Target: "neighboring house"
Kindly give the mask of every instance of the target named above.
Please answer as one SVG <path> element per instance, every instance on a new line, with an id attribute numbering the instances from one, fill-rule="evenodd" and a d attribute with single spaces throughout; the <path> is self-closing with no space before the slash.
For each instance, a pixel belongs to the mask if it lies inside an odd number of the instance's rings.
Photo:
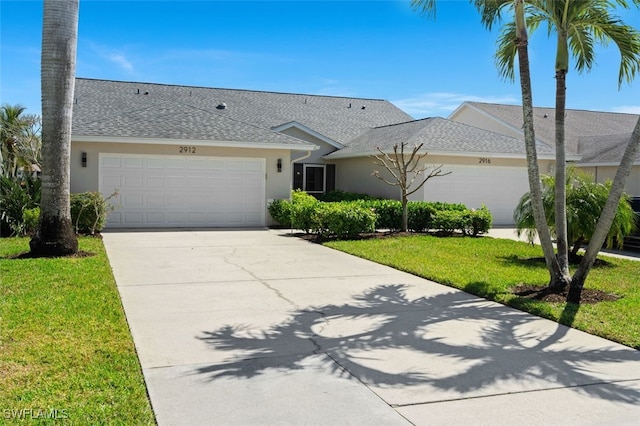
<path id="1" fill-rule="evenodd" d="M 593 174 L 598 182 L 603 182 L 614 177 L 639 115 L 629 114 L 567 109 L 565 119 L 565 137 L 567 160 L 580 168 Z M 522 128 L 522 106 L 493 104 L 474 102 L 465 102 L 450 115 L 448 119 L 522 139 L 525 137 Z M 537 140 L 551 146 L 555 146 L 555 109 L 536 107 L 534 111 L 534 126 Z M 640 197 L 640 154 L 639 152 L 625 188 L 626 192 L 633 197 Z"/>
<path id="2" fill-rule="evenodd" d="M 271 223 L 267 210 L 268 203 L 275 198 L 288 198 L 292 188 L 301 188 L 314 195 L 336 189 L 398 199 L 401 191 L 371 176 L 375 168 L 371 156 L 378 153 L 377 148 L 391 153 L 395 144 L 407 143 L 407 151 L 422 143 L 422 152 L 429 152 L 424 164 L 443 165 L 442 170 L 451 174 L 433 179 L 413 195 L 411 199 L 465 203 L 470 209 L 486 205 L 492 212 L 495 226 L 513 224 L 513 211 L 521 196 L 529 190 L 524 146 L 517 107 L 471 103 L 465 103 L 448 119 L 438 117 L 416 120 L 389 102 L 384 100 L 110 81 L 77 78 L 76 82 L 71 154 L 71 192 L 100 191 L 106 196 L 118 190 L 117 208 L 109 218 L 108 227 L 261 227 Z M 614 114 L 621 120 L 594 127 L 619 136 L 603 138 L 602 134 L 581 133 L 576 137 L 567 129 L 567 142 L 572 147 L 568 159 L 595 170 L 599 179 L 616 169 L 611 164 L 619 155 L 619 144 L 629 137 L 626 133 L 635 115 Z M 540 118 L 536 123 L 540 171 L 546 173 L 552 172 L 554 159 L 553 141 L 538 124 Z M 551 116 L 553 109 L 543 111 Z M 637 167 L 633 179 L 638 180 Z"/>

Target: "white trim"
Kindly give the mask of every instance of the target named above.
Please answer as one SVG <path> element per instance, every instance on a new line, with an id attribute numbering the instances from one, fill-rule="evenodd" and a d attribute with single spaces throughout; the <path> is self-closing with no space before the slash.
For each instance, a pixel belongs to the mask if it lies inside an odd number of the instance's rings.
<path id="1" fill-rule="evenodd" d="M 463 157 L 484 157 L 508 159 L 526 159 L 526 155 L 524 154 L 501 153 L 483 152 L 461 152 L 437 151 L 425 150 L 431 156 L 440 156 Z M 341 159 L 373 156 L 380 153 L 377 151 L 371 151 L 367 152 L 361 152 L 348 154 L 333 153 L 325 155 L 324 158 L 331 160 L 336 159 Z M 555 154 L 538 154 L 538 159 L 545 160 L 555 160 Z M 578 161 L 581 157 L 567 156 L 568 160 L 574 160 Z M 393 151 L 389 151 L 390 154 Z"/>
<path id="2" fill-rule="evenodd" d="M 296 128 L 314 137 L 315 137 L 332 146 L 339 149 L 343 148 L 345 145 L 342 144 L 298 122 L 293 121 L 287 123 L 272 127 L 271 130 L 281 133 L 285 130 L 292 128 Z"/>
<path id="3" fill-rule="evenodd" d="M 217 147 L 238 148 L 275 149 L 284 149 L 300 151 L 314 151 L 320 148 L 316 145 L 302 141 L 300 145 L 286 144 L 276 144 L 249 142 L 227 141 L 194 140 L 188 139 L 146 138 L 124 137 L 96 136 L 92 136 L 72 135 L 72 142 L 107 143 L 139 144 L 154 145 L 182 145 Z"/>
<path id="4" fill-rule="evenodd" d="M 303 190 L 308 193 L 312 194 L 313 193 L 322 194 L 326 192 L 326 164 L 309 163 L 303 163 Z M 307 189 L 307 176 L 306 172 L 308 168 L 319 168 L 323 169 L 322 184 L 322 191 L 311 191 Z"/>
<path id="5" fill-rule="evenodd" d="M 620 166 L 620 162 L 600 162 L 598 163 L 575 163 L 574 165 L 577 167 L 618 167 Z M 633 166 L 640 166 L 640 161 L 634 161 Z"/>

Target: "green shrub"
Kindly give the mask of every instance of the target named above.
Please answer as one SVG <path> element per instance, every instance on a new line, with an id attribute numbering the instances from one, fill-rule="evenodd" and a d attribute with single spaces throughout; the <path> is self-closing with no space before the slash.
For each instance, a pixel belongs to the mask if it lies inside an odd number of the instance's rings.
<path id="1" fill-rule="evenodd" d="M 40 207 L 36 207 L 34 208 L 24 210 L 22 220 L 24 226 L 23 233 L 30 236 L 35 234 L 36 230 L 37 230 L 40 213 Z"/>
<path id="2" fill-rule="evenodd" d="M 369 208 L 365 207 L 362 203 L 352 202 L 340 202 L 338 203 L 319 203 L 314 212 L 313 225 L 313 231 L 324 237 L 329 236 L 336 236 L 342 239 L 353 238 L 361 233 L 374 232 L 377 215 Z"/>
<path id="3" fill-rule="evenodd" d="M 291 226 L 296 229 L 304 230 L 308 234 L 313 227 L 314 223 L 314 212 L 320 203 L 317 199 L 303 191 L 295 190 L 292 194 Z"/>
<path id="4" fill-rule="evenodd" d="M 432 229 L 437 230 L 442 236 L 450 236 L 457 230 L 462 230 L 468 228 L 468 218 L 465 211 L 453 210 L 440 210 L 435 212 L 432 219 Z"/>
<path id="5" fill-rule="evenodd" d="M 321 201 L 326 202 L 354 201 L 359 200 L 371 200 L 376 198 L 367 194 L 359 193 L 347 192 L 339 190 L 334 190 L 321 195 L 317 198 Z"/>
<path id="6" fill-rule="evenodd" d="M 2 230 L 2 234 L 15 235 L 20 235 L 24 234 L 24 227 L 23 214 L 24 210 L 33 208 L 38 206 L 40 202 L 41 180 L 27 176 L 23 179 L 16 179 L 5 176 L 0 176 L 0 227 Z"/>
<path id="7" fill-rule="evenodd" d="M 378 229 L 400 230 L 402 226 L 402 206 L 400 201 L 396 200 L 373 200 L 366 202 L 367 206 L 374 211 L 377 216 L 376 227 Z"/>
<path id="8" fill-rule="evenodd" d="M 492 221 L 492 216 L 490 212 L 484 204 L 480 209 L 475 209 L 467 210 L 466 214 L 465 225 L 466 225 L 462 232 L 466 235 L 476 236 L 482 233 L 486 233 L 491 229 Z"/>
<path id="9" fill-rule="evenodd" d="M 425 232 L 431 228 L 432 215 L 437 211 L 430 202 L 408 202 L 408 228 L 414 232 Z"/>
<path id="10" fill-rule="evenodd" d="M 292 207 L 292 202 L 288 200 L 279 199 L 275 199 L 269 204 L 268 209 L 270 215 L 273 220 L 278 224 L 284 227 L 291 227 Z"/>
<path id="11" fill-rule="evenodd" d="M 71 194 L 71 211 L 72 223 L 76 233 L 88 234 L 92 235 L 102 230 L 106 223 L 107 216 L 113 208 L 109 203 L 108 200 L 117 195 L 117 192 L 113 194 L 105 199 L 100 192 L 86 192 Z"/>

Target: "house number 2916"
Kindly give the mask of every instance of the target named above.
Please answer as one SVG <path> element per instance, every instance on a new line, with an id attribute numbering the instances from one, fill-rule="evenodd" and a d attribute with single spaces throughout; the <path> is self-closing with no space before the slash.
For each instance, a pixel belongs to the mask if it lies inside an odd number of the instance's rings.
<path id="1" fill-rule="evenodd" d="M 195 154 L 196 152 L 196 147 L 194 146 L 179 146 L 179 153 L 190 154 Z"/>
<path id="2" fill-rule="evenodd" d="M 479 163 L 482 164 L 489 164 L 491 163 L 491 159 L 489 158 L 480 157 L 479 159 Z"/>

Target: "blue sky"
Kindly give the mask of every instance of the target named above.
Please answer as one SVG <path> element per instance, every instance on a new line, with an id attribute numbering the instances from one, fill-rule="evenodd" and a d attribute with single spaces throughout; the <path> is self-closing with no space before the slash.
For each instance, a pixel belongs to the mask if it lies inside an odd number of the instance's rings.
<path id="1" fill-rule="evenodd" d="M 373 1 L 204 1 L 112 1 L 80 0 L 80 9 L 77 73 L 78 77 L 144 82 L 383 99 L 390 100 L 414 117 L 447 116 L 465 100 L 516 104 L 520 102 L 519 84 L 504 81 L 498 76 L 493 57 L 498 31 L 489 32 L 481 26 L 477 13 L 467 1 L 439 1 L 435 20 L 422 16 L 411 9 L 409 0 Z M 17 1 L 0 0 L 0 103 L 21 104 L 31 113 L 40 113 L 40 57 L 42 1 L 21 0 Z M 614 45 L 598 49 L 597 66 L 588 74 L 568 73 L 568 108 L 640 113 L 640 77 L 618 90 L 617 81 L 619 58 Z M 555 87 L 553 55 L 555 44 L 547 38 L 546 28 L 541 28 L 531 40 L 530 53 L 535 105 L 553 107 Z M 617 12 L 626 23 L 640 29 L 640 10 Z"/>

